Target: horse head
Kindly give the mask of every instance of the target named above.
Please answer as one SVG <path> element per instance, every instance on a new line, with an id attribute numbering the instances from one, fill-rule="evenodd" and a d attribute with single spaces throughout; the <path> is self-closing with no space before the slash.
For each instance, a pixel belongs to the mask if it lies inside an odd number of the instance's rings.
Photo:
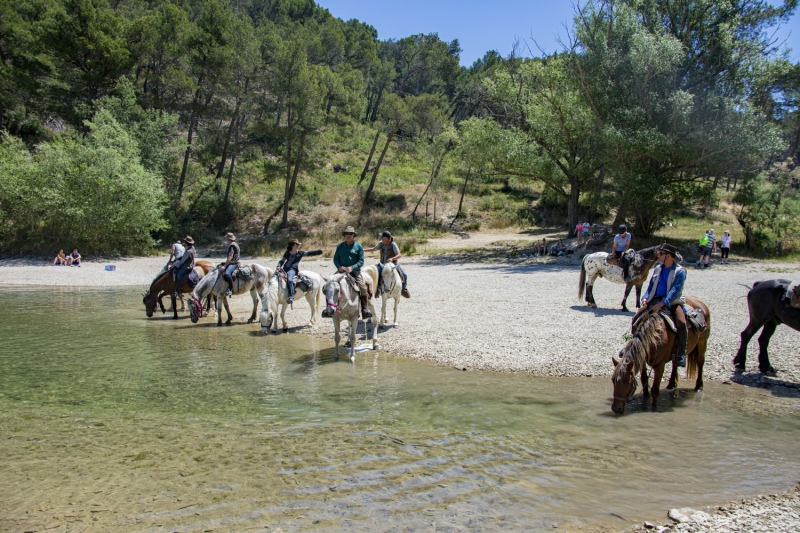
<path id="1" fill-rule="evenodd" d="M 333 317 L 337 310 L 340 300 L 340 288 L 339 281 L 340 277 L 334 276 L 324 284 L 321 290 L 325 296 L 326 300 L 326 306 L 321 314 L 323 318 L 329 318 Z"/>
<path id="2" fill-rule="evenodd" d="M 613 412 L 620 415 L 624 413 L 627 402 L 632 398 L 636 391 L 637 383 L 634 373 L 634 361 L 626 361 L 623 359 L 620 361 L 612 357 L 614 368 L 612 375 L 613 393 L 613 400 L 611 408 Z M 623 355 L 621 350 L 619 357 Z"/>
<path id="3" fill-rule="evenodd" d="M 158 303 L 158 298 L 152 295 L 149 290 L 143 294 L 143 303 L 146 308 L 146 315 L 148 318 L 152 317 L 155 311 L 156 307 Z"/>
<path id="4" fill-rule="evenodd" d="M 800 308 L 800 282 L 791 288 L 791 293 L 792 293 L 790 301 L 790 305 L 794 308 Z"/>
<path id="5" fill-rule="evenodd" d="M 394 289 L 395 278 L 396 264 L 388 262 L 383 266 L 382 273 L 380 282 L 383 290 L 387 295 Z"/>
<path id="6" fill-rule="evenodd" d="M 280 278 L 277 272 L 269 278 L 266 293 L 261 295 L 262 303 L 262 310 L 259 319 L 262 335 L 267 335 L 273 323 L 278 317 L 278 306 L 280 298 Z"/>
<path id="7" fill-rule="evenodd" d="M 202 304 L 198 298 L 193 294 L 189 300 L 190 318 L 193 323 L 197 323 L 199 319 L 202 315 Z"/>

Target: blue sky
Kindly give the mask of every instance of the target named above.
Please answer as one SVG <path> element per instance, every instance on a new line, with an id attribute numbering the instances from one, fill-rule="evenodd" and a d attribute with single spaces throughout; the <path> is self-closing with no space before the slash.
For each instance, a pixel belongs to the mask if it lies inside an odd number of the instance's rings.
<path id="1" fill-rule="evenodd" d="M 567 34 L 565 27 L 571 27 L 574 10 L 571 0 L 404 0 L 398 1 L 376 0 L 317 0 L 318 4 L 328 9 L 335 16 L 345 20 L 355 18 L 372 25 L 378 30 L 380 39 L 399 38 L 418 33 L 438 33 L 441 39 L 448 41 L 458 37 L 462 49 L 461 64 L 468 66 L 490 49 L 496 49 L 504 56 L 510 52 L 516 38 L 525 46 L 529 44 L 535 55 L 539 55 L 534 40 L 548 53 L 559 50 L 558 35 L 566 42 Z M 800 15 L 796 14 L 790 24 L 779 29 L 777 36 L 793 49 L 793 61 L 800 61 Z"/>

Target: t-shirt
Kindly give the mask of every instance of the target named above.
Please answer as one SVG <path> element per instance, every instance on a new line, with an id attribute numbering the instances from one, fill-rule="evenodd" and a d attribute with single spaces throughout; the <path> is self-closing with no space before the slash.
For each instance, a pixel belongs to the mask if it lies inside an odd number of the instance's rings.
<path id="1" fill-rule="evenodd" d="M 721 239 L 721 247 L 726 248 L 730 248 L 731 240 L 731 236 L 727 235 L 723 235 Z"/>
<path id="2" fill-rule="evenodd" d="M 577 223 L 575 230 L 576 228 L 576 233 L 581 233 L 583 230 L 583 225 L 584 224 L 580 223 L 578 225 Z"/>
<path id="3" fill-rule="evenodd" d="M 180 259 L 182 257 L 185 252 L 185 248 L 182 244 L 178 243 L 174 243 L 172 247 L 173 254 L 174 256 L 174 260 Z"/>
<path id="4" fill-rule="evenodd" d="M 379 241 L 375 246 L 379 250 L 380 254 L 380 263 L 385 265 L 389 258 L 393 257 L 400 253 L 400 250 L 398 246 L 394 241 L 390 241 L 389 245 L 384 244 L 383 241 Z"/>
<path id="5" fill-rule="evenodd" d="M 587 222 L 582 225 L 582 230 L 584 234 L 588 234 L 589 230 L 590 230 L 591 224 Z"/>
<path id="6" fill-rule="evenodd" d="M 716 241 L 716 236 L 713 234 L 707 233 L 706 236 L 708 237 L 708 241 L 706 245 L 705 246 L 710 248 L 713 247 L 713 246 Z"/>
<path id="7" fill-rule="evenodd" d="M 624 236 L 617 234 L 614 239 L 614 247 L 615 251 L 621 252 L 625 251 L 627 241 L 632 239 L 632 234 L 628 232 Z"/>
<path id="8" fill-rule="evenodd" d="M 660 273 L 657 287 L 656 292 L 656 297 L 666 297 L 668 290 L 668 281 L 670 273 L 676 268 L 674 263 L 672 267 L 668 268 L 662 266 Z"/>

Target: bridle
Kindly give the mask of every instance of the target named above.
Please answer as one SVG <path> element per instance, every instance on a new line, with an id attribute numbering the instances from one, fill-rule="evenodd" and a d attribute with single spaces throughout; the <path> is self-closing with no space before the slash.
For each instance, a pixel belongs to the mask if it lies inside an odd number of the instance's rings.
<path id="1" fill-rule="evenodd" d="M 398 267 L 394 266 L 394 265 L 390 268 L 392 268 L 392 273 L 391 278 L 392 282 L 390 287 L 387 289 L 385 286 L 385 281 L 382 280 L 384 287 L 384 293 L 388 295 L 395 289 L 396 285 L 395 269 Z M 388 268 L 384 265 L 384 269 Z M 382 278 L 385 276 L 381 276 Z"/>
<path id="2" fill-rule="evenodd" d="M 638 382 L 636 378 L 634 373 L 632 371 L 631 375 L 632 381 L 632 386 L 628 395 L 625 397 L 613 395 L 613 399 L 616 401 L 622 401 L 626 403 L 631 400 L 631 398 L 635 395 L 638 386 Z"/>

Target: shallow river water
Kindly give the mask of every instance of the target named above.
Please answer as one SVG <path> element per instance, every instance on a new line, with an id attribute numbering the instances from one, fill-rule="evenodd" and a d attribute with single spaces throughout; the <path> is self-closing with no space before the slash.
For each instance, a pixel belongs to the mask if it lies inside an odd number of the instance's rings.
<path id="1" fill-rule="evenodd" d="M 535 378 L 527 375 L 466 372 L 369 352 L 358 353 L 356 364 L 333 361 L 331 344 L 296 333 L 261 338 L 255 326 L 215 327 L 209 318 L 194 326 L 189 320 L 146 319 L 139 294 L 130 290 L 62 289 L 2 289 L 3 315 L 0 328 L 0 531 L 297 531 L 304 530 L 399 531 L 523 530 L 532 531 L 602 531 L 623 529 L 634 521 L 660 519 L 670 507 L 699 506 L 786 488 L 800 477 L 798 399 L 739 385 L 707 383 L 705 391 L 695 395 L 684 381 L 678 393 L 663 392 L 658 412 L 642 411 L 635 400 L 623 418 L 610 413 L 611 380 Z"/>

